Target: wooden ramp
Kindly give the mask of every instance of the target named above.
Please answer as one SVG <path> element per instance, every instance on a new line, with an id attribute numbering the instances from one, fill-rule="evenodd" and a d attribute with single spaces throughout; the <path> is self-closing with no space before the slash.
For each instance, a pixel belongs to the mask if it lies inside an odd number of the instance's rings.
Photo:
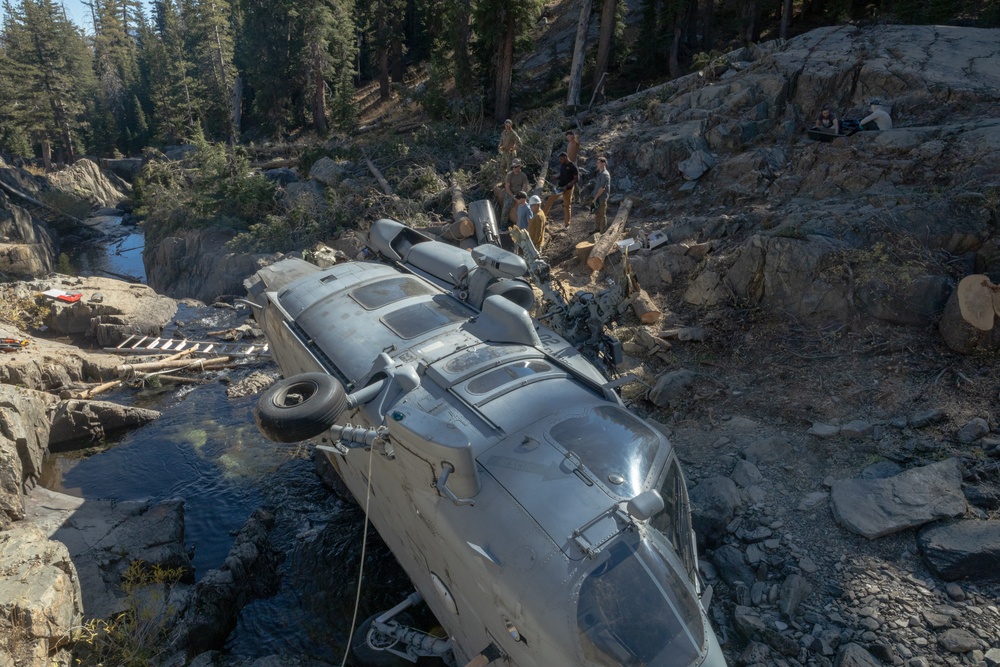
<path id="1" fill-rule="evenodd" d="M 265 341 L 261 343 L 249 343 L 218 341 L 199 341 L 187 339 L 178 339 L 133 335 L 115 347 L 106 349 L 110 351 L 121 353 L 150 354 L 161 354 L 168 355 L 190 350 L 190 355 L 196 357 L 200 356 L 213 357 L 222 356 L 239 357 L 270 356 L 269 343 Z"/>

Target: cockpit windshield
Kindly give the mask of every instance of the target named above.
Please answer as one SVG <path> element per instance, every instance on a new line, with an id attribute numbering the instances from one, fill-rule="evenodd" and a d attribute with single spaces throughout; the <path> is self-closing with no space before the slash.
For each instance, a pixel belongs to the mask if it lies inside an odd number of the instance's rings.
<path id="1" fill-rule="evenodd" d="M 662 667 L 693 664 L 700 655 L 705 644 L 704 628 L 698 604 L 687 585 L 665 562 L 662 556 L 644 539 L 633 545 L 620 540 L 606 551 L 605 560 L 585 578 L 580 590 L 577 617 L 579 633 L 585 656 L 598 665 L 620 665 L 626 667 Z"/>
<path id="2" fill-rule="evenodd" d="M 623 497 L 630 498 L 642 492 L 644 483 L 657 454 L 660 443 L 659 437 L 645 423 L 623 410 L 614 406 L 601 406 L 589 411 L 585 414 L 568 418 L 554 425 L 550 432 L 551 437 L 559 446 L 577 455 L 585 466 L 599 475 L 612 491 Z"/>

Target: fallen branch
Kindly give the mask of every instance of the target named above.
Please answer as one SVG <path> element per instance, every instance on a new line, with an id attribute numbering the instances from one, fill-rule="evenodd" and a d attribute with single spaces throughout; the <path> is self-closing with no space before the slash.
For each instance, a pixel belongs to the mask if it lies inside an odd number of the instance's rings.
<path id="1" fill-rule="evenodd" d="M 10 194 L 27 202 L 30 204 L 66 218 L 80 225 L 84 225 L 83 221 L 75 217 L 65 213 L 26 194 L 0 181 L 0 188 L 6 191 Z"/>
<path id="2" fill-rule="evenodd" d="M 370 171 L 376 179 L 385 194 L 391 196 L 393 195 L 393 191 L 391 187 L 380 171 L 372 161 L 366 155 L 365 160 Z"/>
<path id="3" fill-rule="evenodd" d="M 160 380 L 174 382 L 182 384 L 206 384 L 212 381 L 200 378 L 163 374 L 153 374 L 145 374 L 137 375 L 136 379 L 143 381 L 148 381 L 149 379 L 156 378 Z"/>
<path id="4" fill-rule="evenodd" d="M 619 209 L 612 225 L 597 241 L 587 261 L 587 265 L 594 271 L 599 271 L 604 267 L 605 259 L 615 246 L 622 234 L 634 201 L 630 198 L 625 200 Z"/>

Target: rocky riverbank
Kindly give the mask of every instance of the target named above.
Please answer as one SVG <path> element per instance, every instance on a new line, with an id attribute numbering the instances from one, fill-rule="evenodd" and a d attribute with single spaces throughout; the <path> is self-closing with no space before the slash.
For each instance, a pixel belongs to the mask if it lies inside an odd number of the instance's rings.
<path id="1" fill-rule="evenodd" d="M 98 400 L 71 397 L 116 377 L 116 369 L 131 358 L 29 335 L 7 322 L 0 322 L 0 338 L 29 341 L 23 348 L 4 353 L 0 381 L 0 587 L 3 630 L 0 634 L 0 658 L 13 665 L 72 665 L 76 656 L 91 662 L 114 661 L 114 643 L 138 642 L 151 658 L 149 664 L 187 664 L 196 654 L 221 648 L 246 602 L 273 589 L 279 556 L 268 543 L 274 519 L 266 512 L 255 513 L 235 538 L 232 551 L 221 568 L 204 574 L 196 585 L 184 528 L 184 499 L 122 502 L 80 499 L 37 486 L 50 449 L 76 448 L 101 441 L 159 418 L 157 411 Z M 53 335 L 78 336 L 90 345 L 116 343 L 131 333 L 158 334 L 176 313 L 177 301 L 156 295 L 149 287 L 105 279 L 75 279 L 54 275 L 44 279 L 6 285 L 14 300 L 46 300 L 40 293 L 53 288 L 84 295 L 77 303 L 51 303 L 42 325 Z M 122 621 L 126 618 L 141 618 L 142 628 Z"/>

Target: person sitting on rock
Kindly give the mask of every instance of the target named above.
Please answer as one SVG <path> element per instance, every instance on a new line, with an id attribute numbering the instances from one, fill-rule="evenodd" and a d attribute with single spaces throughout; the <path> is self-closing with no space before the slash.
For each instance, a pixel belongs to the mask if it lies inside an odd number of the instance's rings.
<path id="1" fill-rule="evenodd" d="M 872 113 L 859 121 L 860 126 L 864 129 L 875 129 L 871 127 L 866 127 L 866 124 L 874 122 L 879 131 L 891 130 L 893 126 L 892 119 L 879 100 L 871 100 L 869 108 Z"/>
<path id="2" fill-rule="evenodd" d="M 829 106 L 824 105 L 813 127 L 833 134 L 840 134 L 840 122 L 836 115 L 830 110 Z"/>

